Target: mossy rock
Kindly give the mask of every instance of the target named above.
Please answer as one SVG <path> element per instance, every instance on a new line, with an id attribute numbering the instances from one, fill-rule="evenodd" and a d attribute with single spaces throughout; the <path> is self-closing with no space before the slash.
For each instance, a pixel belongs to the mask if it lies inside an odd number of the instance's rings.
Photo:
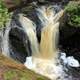
<path id="1" fill-rule="evenodd" d="M 71 25 L 69 26 L 80 27 L 80 1 L 70 1 L 65 10 L 68 18 L 67 24 Z"/>
<path id="2" fill-rule="evenodd" d="M 15 61 L 11 59 L 9 59 L 0 54 L 0 80 L 49 80 L 49 79 L 45 77 L 35 73 L 35 72 L 32 71 L 26 68 L 23 64 L 19 63 L 18 63 Z"/>

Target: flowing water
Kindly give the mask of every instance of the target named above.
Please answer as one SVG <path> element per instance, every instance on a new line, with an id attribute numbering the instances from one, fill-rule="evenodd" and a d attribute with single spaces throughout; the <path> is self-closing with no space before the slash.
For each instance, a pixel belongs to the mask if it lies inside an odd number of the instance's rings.
<path id="1" fill-rule="evenodd" d="M 1 35 L 3 35 L 2 40 L 2 45 L 1 43 L 2 48 L 2 52 L 5 56 L 9 57 L 10 56 L 9 49 L 9 32 L 11 28 L 9 27 L 7 27 L 5 31 L 6 32 L 2 31 L 5 32 Z M 8 26 L 11 24 L 9 23 L 5 24 Z"/>
<path id="2" fill-rule="evenodd" d="M 25 63 L 26 66 L 31 69 L 38 73 L 39 73 L 48 77 L 54 80 L 55 80 L 61 76 L 63 72 L 62 70 L 62 66 L 58 65 L 57 67 L 58 59 L 58 48 L 57 46 L 58 42 L 59 26 L 59 20 L 60 18 L 63 14 L 63 10 L 62 10 L 58 13 L 56 15 L 52 7 L 53 6 L 45 7 L 47 6 L 42 6 L 42 7 L 37 9 L 38 14 L 37 12 L 37 14 L 39 18 L 42 23 L 43 27 L 44 26 L 41 32 L 41 40 L 40 45 L 38 42 L 36 36 L 36 32 L 34 30 L 35 26 L 36 27 L 35 25 L 33 26 L 31 21 L 29 19 L 29 22 L 27 21 L 29 24 L 29 25 L 31 28 L 29 33 L 32 33 L 30 34 L 27 33 L 28 32 L 28 28 L 26 31 L 30 40 L 31 44 L 32 48 L 31 46 L 33 52 L 32 52 L 33 54 L 31 58 L 29 57 Z M 23 20 L 21 17 L 22 22 L 21 20 L 22 23 L 26 22 L 27 18 L 23 17 Z M 22 25 L 25 27 L 27 27 L 24 24 Z"/>
<path id="3" fill-rule="evenodd" d="M 36 72 L 46 76 L 54 80 L 55 80 L 61 76 L 63 72 L 62 70 L 62 66 L 60 65 L 57 66 L 58 62 L 59 64 L 58 55 L 58 50 L 59 52 L 58 48 L 57 43 L 58 45 L 59 29 L 59 20 L 60 18 L 63 14 L 63 10 L 58 11 L 57 15 L 56 12 L 52 5 L 50 6 L 41 6 L 37 8 L 36 9 L 37 15 L 39 19 L 41 22 L 41 24 L 43 27 L 41 31 L 41 39 L 40 44 L 37 39 L 36 28 L 37 25 L 31 20 L 23 15 L 24 14 L 19 13 L 21 14 L 18 14 L 19 18 L 19 22 L 21 23 L 22 27 L 23 30 L 28 37 L 30 42 L 32 54 L 32 57 L 28 57 L 26 58 L 27 62 L 26 60 L 25 65 L 26 66 L 30 69 L 34 70 Z M 6 28 L 3 39 L 3 46 L 2 48 L 3 54 L 9 57 L 10 56 L 9 47 L 9 34 L 11 27 L 7 27 L 9 28 Z M 26 42 L 27 44 L 27 39 Z"/>
<path id="4" fill-rule="evenodd" d="M 20 19 L 19 19 L 21 24 L 22 24 L 24 30 L 27 35 L 28 35 L 30 43 L 31 43 L 32 54 L 34 55 L 37 54 L 35 55 L 39 54 L 39 45 L 37 40 L 36 31 L 36 24 L 35 24 L 30 20 L 27 18 L 23 16 L 22 15 L 21 13 L 20 15 Z"/>

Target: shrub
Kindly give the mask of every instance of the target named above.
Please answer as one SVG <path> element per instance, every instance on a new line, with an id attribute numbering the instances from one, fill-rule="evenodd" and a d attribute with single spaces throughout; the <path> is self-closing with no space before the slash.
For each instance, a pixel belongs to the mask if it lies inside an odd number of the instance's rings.
<path id="1" fill-rule="evenodd" d="M 5 23 L 9 20 L 10 14 L 9 16 L 8 11 L 4 4 L 3 0 L 0 0 L 0 28 L 3 28 Z"/>
<path id="2" fill-rule="evenodd" d="M 73 2 L 70 2 L 66 8 L 66 12 L 68 17 L 68 19 L 67 23 L 72 26 L 79 27 L 80 27 L 80 2 L 76 2 L 72 1 Z"/>

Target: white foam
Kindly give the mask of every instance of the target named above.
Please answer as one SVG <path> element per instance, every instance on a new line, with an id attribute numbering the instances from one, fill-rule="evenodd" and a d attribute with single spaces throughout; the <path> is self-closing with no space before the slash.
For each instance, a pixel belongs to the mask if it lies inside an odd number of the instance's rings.
<path id="1" fill-rule="evenodd" d="M 80 67 L 79 61 L 77 60 L 72 56 L 70 56 L 66 57 L 66 53 L 61 53 L 61 55 L 60 59 L 62 59 L 65 66 L 66 65 L 67 65 L 71 67 Z"/>
<path id="2" fill-rule="evenodd" d="M 77 60 L 72 56 L 68 57 L 67 58 L 67 64 L 72 67 L 80 67 L 79 61 Z"/>
<path id="3" fill-rule="evenodd" d="M 57 65 L 55 64 L 53 60 L 46 60 L 38 58 L 32 58 L 31 56 L 26 58 L 26 62 L 24 64 L 27 68 L 32 70 L 35 71 L 35 72 L 48 77 L 52 80 L 54 80 L 58 78 L 59 77 L 61 77 L 61 80 L 67 80 L 63 77 L 66 75 L 63 69 L 63 65 L 59 65 L 61 64 Z M 60 59 L 62 59 L 65 65 L 67 65 L 71 67 L 79 67 L 80 65 L 78 61 L 79 60 L 77 60 L 72 56 L 66 57 L 66 53 L 61 53 L 61 55 Z"/>
<path id="4" fill-rule="evenodd" d="M 24 64 L 27 68 L 32 70 L 35 71 L 35 72 L 50 78 L 52 80 L 54 80 L 61 76 L 63 72 L 62 67 L 63 66 L 59 65 L 57 67 L 56 63 L 55 65 L 53 60 L 45 60 L 37 58 L 32 59 L 32 57 L 28 57 L 27 56 L 26 61 Z"/>
<path id="5" fill-rule="evenodd" d="M 23 64 L 29 69 L 31 69 L 35 67 L 35 66 L 32 61 L 32 57 L 27 57 L 26 60 L 27 61 Z"/>

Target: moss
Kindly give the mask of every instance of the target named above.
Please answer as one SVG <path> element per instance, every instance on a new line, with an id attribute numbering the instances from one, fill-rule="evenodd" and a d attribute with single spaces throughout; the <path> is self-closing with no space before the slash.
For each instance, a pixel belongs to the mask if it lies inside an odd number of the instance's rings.
<path id="1" fill-rule="evenodd" d="M 37 78 L 37 80 L 45 80 L 42 78 Z"/>
<path id="2" fill-rule="evenodd" d="M 27 72 L 21 71 L 14 69 L 16 70 L 12 69 L 10 69 L 4 73 L 4 80 L 15 80 L 13 79 L 18 80 L 27 80 L 25 79 L 29 80 L 33 80 L 31 79 L 36 80 L 46 80 L 46 78 L 42 77 L 41 76 L 32 74 L 32 72 Z"/>
<path id="3" fill-rule="evenodd" d="M 79 27 L 80 27 L 80 0 L 79 2 L 75 1 L 71 1 L 66 7 L 65 10 L 68 17 L 67 25 L 68 24 L 72 26 Z"/>
<path id="4" fill-rule="evenodd" d="M 7 70 L 4 74 L 4 79 L 7 80 L 12 80 L 15 76 L 16 78 L 16 72 L 15 72 L 12 70 L 8 71 Z"/>
<path id="5" fill-rule="evenodd" d="M 10 14 L 8 13 L 8 9 L 6 8 L 4 3 L 3 0 L 0 0 L 0 28 L 3 28 L 5 23 L 9 21 L 10 19 Z"/>

